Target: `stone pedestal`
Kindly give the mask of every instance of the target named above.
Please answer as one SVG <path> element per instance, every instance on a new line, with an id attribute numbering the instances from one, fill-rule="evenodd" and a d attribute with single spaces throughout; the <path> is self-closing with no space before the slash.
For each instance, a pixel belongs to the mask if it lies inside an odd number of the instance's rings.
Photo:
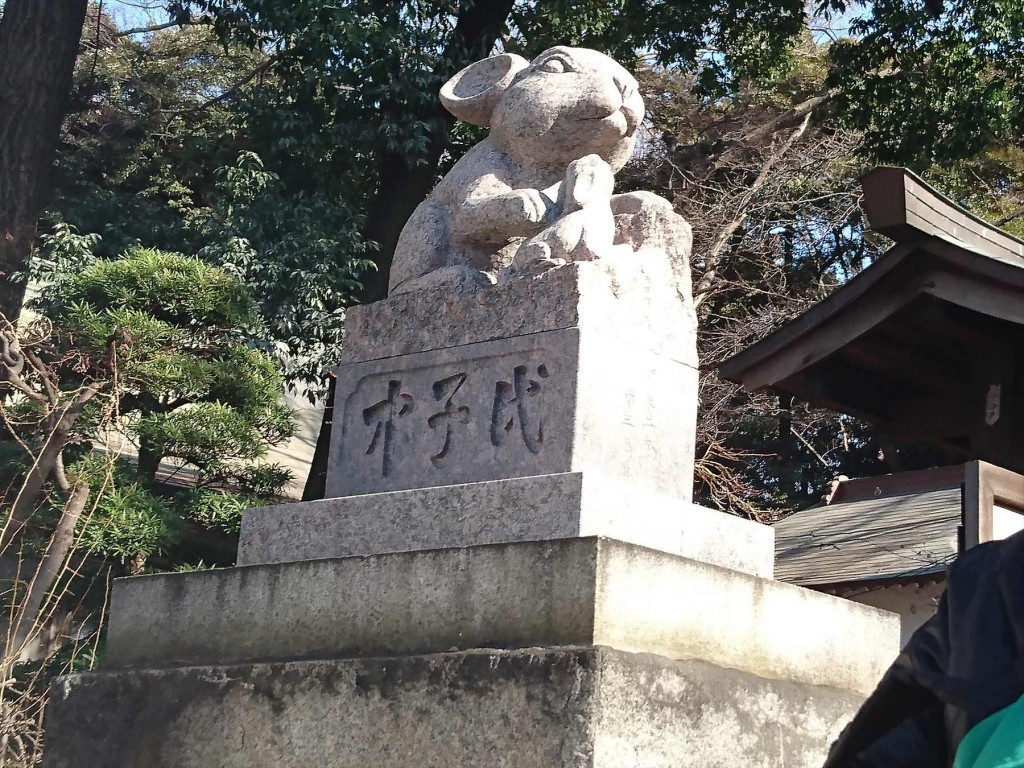
<path id="1" fill-rule="evenodd" d="M 567 473 L 326 499 L 299 504 L 272 505 L 248 510 L 244 517 L 238 555 L 239 566 L 408 551 L 591 536 L 604 536 L 767 578 L 773 576 L 774 540 L 772 528 L 698 506 L 682 499 L 600 474 Z"/>
<path id="2" fill-rule="evenodd" d="M 117 671 L 73 676 L 55 684 L 48 714 L 45 766 L 52 768 L 387 768 L 819 768 L 824 752 L 863 697 L 839 689 L 767 679 L 695 660 L 673 661 L 654 655 L 622 652 L 607 648 L 540 648 L 511 651 L 481 651 L 376 658 Z"/>
<path id="3" fill-rule="evenodd" d="M 580 262 L 536 276 L 525 275 L 494 288 L 444 298 L 429 291 L 397 297 L 367 308 L 352 309 L 345 362 L 337 370 L 336 400 L 327 489 L 328 497 L 587 470 L 689 500 L 691 494 L 698 377 L 694 312 L 678 297 L 670 270 L 656 254 L 621 262 Z M 390 354 L 382 359 L 376 341 Z"/>
<path id="4" fill-rule="evenodd" d="M 208 768 L 212 766 L 299 766 L 653 768 L 820 765 L 828 745 L 898 652 L 899 622 L 892 614 L 772 580 L 772 530 L 691 503 L 697 376 L 693 312 L 658 258 L 576 264 L 461 295 L 407 294 L 351 312 L 345 362 L 339 368 L 328 500 L 250 510 L 244 517 L 237 568 L 117 580 L 102 671 L 58 680 L 48 714 L 47 768 Z"/>

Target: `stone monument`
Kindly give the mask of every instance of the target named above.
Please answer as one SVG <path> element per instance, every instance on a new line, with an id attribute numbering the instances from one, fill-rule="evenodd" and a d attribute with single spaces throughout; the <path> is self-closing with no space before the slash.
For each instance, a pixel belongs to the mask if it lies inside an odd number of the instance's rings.
<path id="1" fill-rule="evenodd" d="M 689 271 L 690 229 L 667 202 L 649 193 L 613 194 L 613 175 L 629 157 L 644 110 L 635 81 L 622 67 L 598 52 L 559 47 L 529 62 L 510 54 L 472 64 L 443 87 L 441 100 L 460 118 L 490 127 L 490 136 L 465 156 L 412 216 L 397 248 L 389 299 L 350 311 L 344 361 L 339 367 L 327 499 L 251 510 L 244 517 L 237 568 L 121 579 L 114 586 L 103 669 L 57 680 L 47 718 L 47 768 L 377 767 L 640 768 L 814 766 L 898 651 L 899 621 L 891 614 L 772 580 L 772 529 L 691 503 L 698 373 Z"/>

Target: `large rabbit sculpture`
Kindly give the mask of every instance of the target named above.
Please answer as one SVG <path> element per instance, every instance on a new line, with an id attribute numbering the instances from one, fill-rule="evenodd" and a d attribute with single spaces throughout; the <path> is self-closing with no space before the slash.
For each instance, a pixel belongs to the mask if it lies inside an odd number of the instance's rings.
<path id="1" fill-rule="evenodd" d="M 645 110 L 636 81 L 622 66 L 604 54 L 592 50 L 558 47 L 545 51 L 530 62 L 514 54 L 499 55 L 471 64 L 441 87 L 441 102 L 456 117 L 490 129 L 489 136 L 461 158 L 407 221 L 397 245 L 390 277 L 391 295 L 438 286 L 489 285 L 505 267 L 601 258 L 615 250 L 661 249 L 672 262 L 680 293 L 689 296 L 690 228 L 666 200 L 646 191 L 612 195 L 613 175 L 629 160 Z"/>

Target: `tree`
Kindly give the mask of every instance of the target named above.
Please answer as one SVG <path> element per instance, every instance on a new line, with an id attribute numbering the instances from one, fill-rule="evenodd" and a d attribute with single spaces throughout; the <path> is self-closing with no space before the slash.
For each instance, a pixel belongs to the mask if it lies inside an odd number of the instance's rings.
<path id="1" fill-rule="evenodd" d="M 223 48 L 208 27 L 200 25 L 162 31 L 140 37 L 123 34 L 109 18 L 101 16 L 83 30 L 82 53 L 75 68 L 73 95 L 58 149 L 54 209 L 79 231 L 102 235 L 95 247 L 100 256 L 113 257 L 134 246 L 148 246 L 181 253 L 196 253 L 206 244 L 187 228 L 188 211 L 208 205 L 217 181 L 218 169 L 234 163 L 240 153 L 253 148 L 238 100 L 245 97 L 247 84 L 237 84 L 266 61 L 264 54 L 237 46 Z"/>
<path id="2" fill-rule="evenodd" d="M 344 338 L 344 310 L 361 288 L 359 277 L 370 262 L 364 256 L 368 248 L 358 233 L 359 216 L 344 204 L 316 192 L 288 193 L 278 175 L 265 169 L 262 159 L 253 152 L 242 152 L 234 164 L 221 168 L 207 207 L 187 211 L 187 231 L 197 233 L 205 244 L 198 255 L 238 276 L 258 300 L 257 305 L 263 327 L 289 384 L 303 387 L 311 399 L 322 394 L 324 366 L 335 363 Z"/>
<path id="3" fill-rule="evenodd" d="M 8 517 L 0 539 L 0 556 L 16 554 L 52 484 L 70 498 L 77 488 L 66 479 L 66 468 L 90 447 L 101 424 L 113 423 L 137 441 L 139 459 L 132 473 L 143 489 L 154 487 L 161 460 L 172 457 L 195 468 L 197 486 L 228 482 L 266 488 L 267 471 L 255 463 L 270 446 L 291 436 L 291 414 L 280 402 L 283 381 L 269 357 L 245 342 L 255 317 L 253 305 L 241 284 L 229 274 L 191 258 L 138 249 L 117 260 L 100 260 L 70 272 L 58 272 L 36 306 L 43 316 L 22 334 L 7 320 L 2 339 L 4 392 L 17 397 L 4 409 L 4 423 L 23 455 L 8 458 L 21 487 L 8 506 Z M 144 561 L 149 552 L 129 551 L 126 556 Z"/>
<path id="4" fill-rule="evenodd" d="M 196 255 L 237 275 L 256 298 L 268 348 L 278 360 L 289 384 L 316 398 L 324 386 L 322 371 L 342 344 L 344 311 L 358 288 L 357 276 L 368 265 L 362 256 L 367 247 L 359 232 L 363 212 L 350 208 L 348 199 L 317 188 L 288 188 L 278 174 L 265 167 L 244 105 L 259 84 L 253 72 L 266 79 L 267 55 L 238 45 L 222 46 L 207 25 L 161 30 L 140 40 L 127 37 L 107 19 L 102 36 L 87 35 L 96 55 L 82 58 L 76 74 L 75 109 L 68 119 L 59 155 L 58 208 L 61 217 L 80 231 L 102 234 L 96 253 L 110 257 L 145 242 Z"/>
<path id="5" fill-rule="evenodd" d="M 161 460 L 176 458 L 195 467 L 208 480 L 228 480 L 264 454 L 268 444 L 277 444 L 292 434 L 291 412 L 280 402 L 283 382 L 270 357 L 246 342 L 259 329 L 255 306 L 242 283 L 226 272 L 192 258 L 137 248 L 114 260 L 98 260 L 73 273 L 58 276 L 37 306 L 59 331 L 53 353 L 68 362 L 56 368 L 63 381 L 92 377 L 88 366 L 117 353 L 117 411 L 138 443 L 138 474 L 144 480 L 154 482 Z"/>
<path id="6" fill-rule="evenodd" d="M 839 106 L 850 125 L 865 133 L 865 152 L 883 162 L 908 165 L 922 171 L 932 163 L 949 163 L 969 158 L 1008 141 L 1019 141 L 1024 123 L 1024 65 L 1020 53 L 1024 45 L 1024 6 L 1015 0 L 945 0 L 938 18 L 928 6 L 906 0 L 874 0 L 852 24 L 852 37 L 832 46 L 830 84 L 836 89 Z"/>
<path id="7" fill-rule="evenodd" d="M 112 572 L 136 574 L 153 565 L 198 567 L 209 557 L 224 565 L 234 560 L 234 546 L 213 547 L 209 539 L 237 537 L 241 511 L 275 496 L 289 477 L 280 467 L 259 462 L 267 447 L 291 434 L 290 413 L 279 403 L 283 382 L 271 358 L 248 343 L 259 330 L 255 308 L 243 285 L 229 273 L 193 258 L 137 249 L 116 260 L 95 259 L 90 252 L 97 239 L 78 235 L 63 226 L 46 238 L 44 254 L 35 260 L 36 275 L 48 281 L 35 308 L 43 314 L 19 327 L 0 319 L 0 420 L 11 439 L 3 443 L 1 503 L 7 515 L 0 537 L 0 555 L 6 580 L 2 596 L 4 644 L 0 665 L 0 762 L 29 765 L 36 755 L 48 679 L 94 657 L 107 580 Z M 195 470 L 190 483 L 174 485 L 155 474 L 161 458 L 173 458 Z M 140 461 L 131 464 L 117 455 L 126 436 L 138 442 Z"/>
<path id="8" fill-rule="evenodd" d="M 748 393 L 717 377 L 714 366 L 799 314 L 869 265 L 885 246 L 865 234 L 866 225 L 859 207 L 859 176 L 873 161 L 863 150 L 864 135 L 845 127 L 825 94 L 829 50 L 806 37 L 794 50 L 794 68 L 767 82 L 748 82 L 728 97 L 710 102 L 697 97 L 687 76 L 661 70 L 646 71 L 641 78 L 652 128 L 665 140 L 651 143 L 626 169 L 625 184 L 654 190 L 671 199 L 694 227 L 693 265 L 702 367 L 695 496 L 707 505 L 766 520 L 817 501 L 829 480 L 841 473 L 856 476 L 928 466 L 942 457 L 920 446 L 889 444 L 868 426 L 843 415 L 821 411 L 769 392 Z M 970 168 L 954 172 L 964 180 Z"/>
<path id="9" fill-rule="evenodd" d="M 72 76 L 88 0 L 6 0 L 0 14 L 0 314 L 16 319 L 24 297 L 24 283 L 12 280 L 12 276 L 26 268 L 35 234 L 36 222 L 51 193 L 51 169 L 60 128 L 66 114 L 72 83 Z"/>

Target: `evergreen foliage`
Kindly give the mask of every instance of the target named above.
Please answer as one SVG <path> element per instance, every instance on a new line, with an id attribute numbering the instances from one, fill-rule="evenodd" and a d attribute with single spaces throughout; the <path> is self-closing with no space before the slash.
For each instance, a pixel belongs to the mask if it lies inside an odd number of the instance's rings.
<path id="1" fill-rule="evenodd" d="M 100 368 L 116 365 L 116 408 L 139 447 L 139 475 L 153 483 L 161 460 L 176 458 L 198 469 L 203 482 L 229 480 L 265 454 L 267 446 L 286 440 L 293 431 L 290 412 L 280 401 L 284 383 L 271 358 L 251 345 L 258 323 L 255 305 L 241 281 L 221 269 L 194 258 L 145 249 L 132 249 L 117 259 L 99 259 L 77 272 L 58 275 L 35 305 L 59 332 L 52 355 L 63 363 L 57 368 L 63 381 L 100 376 Z"/>
<path id="2" fill-rule="evenodd" d="M 274 359 L 255 345 L 261 331 L 257 307 L 237 277 L 197 258 L 135 247 L 115 259 L 99 258 L 91 251 L 99 242 L 59 223 L 47 238 L 34 275 L 44 282 L 33 307 L 37 315 L 17 328 L 4 318 L 0 332 L 0 417 L 5 429 L 2 503 L 8 516 L 0 533 L 0 563 L 13 578 L 4 584 L 5 652 L 0 658 L 2 678 L 0 733 L 17 748 L 0 747 L 0 761 L 24 760 L 24 742 L 9 738 L 21 729 L 38 744 L 38 721 L 50 676 L 96 658 L 107 581 L 112 574 L 138 574 L 147 569 L 194 568 L 233 563 L 242 510 L 274 498 L 291 476 L 284 468 L 261 461 L 269 447 L 292 435 L 292 416 L 281 400 L 284 382 Z M 135 441 L 137 461 L 127 461 L 118 454 L 126 441 Z M 165 459 L 179 466 L 168 475 L 160 472 Z"/>
<path id="3" fill-rule="evenodd" d="M 875 0 L 852 22 L 850 39 L 840 41 L 831 49 L 832 67 L 830 83 L 837 88 L 839 104 L 849 122 L 864 133 L 864 151 L 882 162 L 909 165 L 922 170 L 932 163 L 944 163 L 969 158 L 1006 143 L 1020 143 L 1024 116 L 1024 6 L 1017 0 L 945 0 L 938 15 L 925 3 L 902 0 Z"/>

